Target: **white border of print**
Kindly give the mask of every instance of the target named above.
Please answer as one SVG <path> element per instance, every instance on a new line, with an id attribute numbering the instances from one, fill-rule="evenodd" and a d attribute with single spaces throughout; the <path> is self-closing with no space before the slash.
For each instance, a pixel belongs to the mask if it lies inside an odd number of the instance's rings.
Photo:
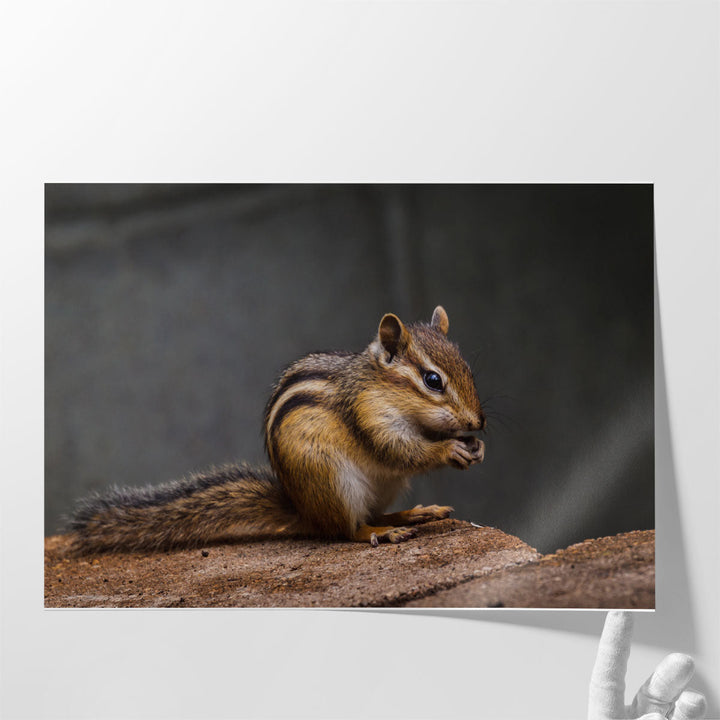
<path id="1" fill-rule="evenodd" d="M 576 719 L 584 713 L 588 679 L 604 613 L 422 614 L 319 611 L 44 611 L 42 582 L 43 401 L 43 182 L 118 181 L 654 182 L 661 382 L 658 424 L 666 429 L 658 470 L 668 477 L 658 497 L 658 610 L 640 615 L 627 685 L 636 687 L 666 651 L 692 649 L 712 716 L 718 714 L 719 629 L 718 487 L 718 5 L 713 2 L 318 2 L 70 2 L 6 5 L 0 35 L 2 112 L 2 326 L 2 714 L 9 718 L 447 717 Z M 671 595 L 680 592 L 686 601 L 674 605 Z"/>

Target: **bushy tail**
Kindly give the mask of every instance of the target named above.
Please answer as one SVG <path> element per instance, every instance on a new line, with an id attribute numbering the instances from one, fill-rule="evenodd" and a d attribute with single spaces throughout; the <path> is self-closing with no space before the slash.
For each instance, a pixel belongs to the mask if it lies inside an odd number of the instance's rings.
<path id="1" fill-rule="evenodd" d="M 80 554 L 120 551 L 164 550 L 172 548 L 198 546 L 223 538 L 242 535 L 282 534 L 289 535 L 299 532 L 300 521 L 285 490 L 269 468 L 252 468 L 242 465 L 226 465 L 179 480 L 160 485 L 134 489 L 115 488 L 104 494 L 98 494 L 79 501 L 68 528 L 74 534 L 73 551 Z"/>

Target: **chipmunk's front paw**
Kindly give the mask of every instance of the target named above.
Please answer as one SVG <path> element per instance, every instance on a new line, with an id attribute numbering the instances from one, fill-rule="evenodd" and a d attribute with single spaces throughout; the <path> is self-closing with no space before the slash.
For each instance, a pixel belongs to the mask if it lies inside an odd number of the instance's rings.
<path id="1" fill-rule="evenodd" d="M 404 527 L 392 527 L 380 533 L 373 532 L 370 538 L 370 542 L 373 547 L 377 547 L 380 542 L 389 542 L 395 544 L 409 540 L 411 538 L 416 536 L 417 532 L 414 528 Z"/>
<path id="2" fill-rule="evenodd" d="M 473 462 L 484 462 L 485 445 L 483 441 L 474 436 L 464 436 L 460 438 L 465 444 L 473 458 Z"/>
<path id="3" fill-rule="evenodd" d="M 449 440 L 449 453 L 448 464 L 452 465 L 461 469 L 466 469 L 472 464 L 478 462 L 482 462 L 484 458 L 484 442 L 473 436 L 463 436 L 459 438 Z"/>

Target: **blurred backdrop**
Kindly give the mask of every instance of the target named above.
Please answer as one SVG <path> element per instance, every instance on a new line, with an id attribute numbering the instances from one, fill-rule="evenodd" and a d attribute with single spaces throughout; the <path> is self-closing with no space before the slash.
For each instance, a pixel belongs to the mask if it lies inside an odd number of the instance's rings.
<path id="1" fill-rule="evenodd" d="M 590 537 L 654 527 L 653 322 L 653 197 L 651 185 L 54 185 L 46 185 L 45 332 L 46 336 L 45 507 L 46 533 L 56 533 L 77 497 L 108 485 L 140 485 L 164 481 L 210 465 L 235 460 L 264 463 L 261 428 L 264 405 L 276 375 L 294 359 L 314 350 L 362 350 L 375 334 L 382 314 L 393 311 L 405 321 L 429 320 L 434 306 L 442 303 L 450 317 L 450 334 L 470 363 L 489 418 L 485 463 L 462 472 L 450 468 L 418 477 L 397 507 L 434 503 L 454 505 L 455 517 L 501 528 L 546 553 Z"/>

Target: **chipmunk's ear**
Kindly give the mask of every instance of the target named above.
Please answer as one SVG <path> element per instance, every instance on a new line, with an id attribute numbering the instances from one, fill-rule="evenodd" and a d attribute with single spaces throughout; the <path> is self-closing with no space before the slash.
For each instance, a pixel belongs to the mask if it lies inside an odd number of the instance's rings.
<path id="1" fill-rule="evenodd" d="M 392 361 L 393 357 L 404 350 L 408 344 L 409 334 L 406 328 L 397 316 L 393 314 L 387 314 L 381 319 L 378 332 L 379 339 L 383 347 L 390 355 L 389 361 Z"/>
<path id="2" fill-rule="evenodd" d="M 431 326 L 446 335 L 447 335 L 449 327 L 449 320 L 446 312 L 442 306 L 437 306 L 433 313 L 431 321 Z"/>

